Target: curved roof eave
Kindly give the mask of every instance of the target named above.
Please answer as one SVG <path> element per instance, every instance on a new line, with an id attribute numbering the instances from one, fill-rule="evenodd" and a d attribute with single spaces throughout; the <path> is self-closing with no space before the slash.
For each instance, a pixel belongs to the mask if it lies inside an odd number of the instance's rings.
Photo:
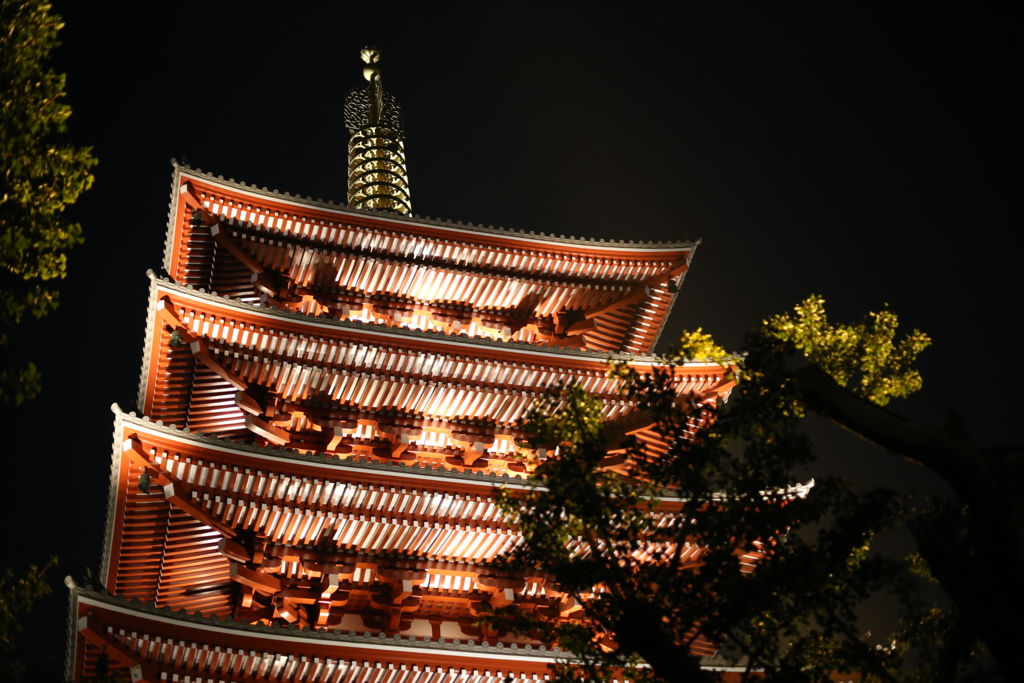
<path id="1" fill-rule="evenodd" d="M 420 225 L 466 236 L 477 234 L 496 236 L 512 241 L 539 244 L 554 244 L 577 247 L 582 246 L 592 250 L 615 252 L 641 251 L 650 252 L 675 252 L 695 249 L 701 242 L 679 241 L 664 242 L 608 241 L 601 239 L 558 236 L 500 227 L 478 225 L 416 215 L 408 216 L 386 212 L 351 208 L 329 201 L 261 188 L 230 178 L 225 180 L 222 175 L 215 176 L 171 159 L 172 165 L 180 176 L 218 185 L 235 192 L 271 199 L 278 203 L 330 212 L 342 216 L 368 218 L 396 225 Z"/>
<path id="2" fill-rule="evenodd" d="M 150 269 L 147 274 L 154 286 L 167 287 L 187 297 L 193 297 L 248 313 L 286 321 L 296 322 L 311 327 L 355 331 L 379 336 L 397 341 L 403 338 L 436 341 L 442 339 L 448 344 L 470 348 L 490 348 L 507 352 L 520 352 L 531 356 L 570 359 L 623 361 L 663 366 L 664 362 L 659 356 L 623 353 L 609 354 L 605 352 L 536 345 L 525 342 L 493 340 L 484 338 L 468 337 L 396 327 L 386 327 L 362 322 L 319 317 L 252 304 L 173 282 L 170 278 L 157 274 Z M 721 367 L 721 363 L 710 361 L 688 361 L 682 365 L 687 368 L 712 367 Z"/>

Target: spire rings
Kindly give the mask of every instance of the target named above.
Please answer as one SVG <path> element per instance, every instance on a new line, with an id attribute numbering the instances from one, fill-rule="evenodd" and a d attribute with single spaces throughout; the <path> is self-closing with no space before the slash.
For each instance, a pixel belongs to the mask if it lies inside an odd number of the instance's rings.
<path id="1" fill-rule="evenodd" d="M 403 142 L 399 133 L 390 129 L 369 126 L 355 132 L 349 141 L 348 205 L 354 208 L 391 210 L 404 214 L 411 214 L 411 202 Z"/>
<path id="2" fill-rule="evenodd" d="M 361 53 L 362 61 L 367 64 L 362 73 L 369 84 L 350 90 L 344 105 L 344 120 L 349 131 L 348 204 L 352 208 L 389 210 L 404 214 L 411 214 L 411 203 L 407 168 L 404 149 L 402 112 L 396 99 L 382 88 L 379 69 L 380 51 L 373 47 L 365 47 Z"/>

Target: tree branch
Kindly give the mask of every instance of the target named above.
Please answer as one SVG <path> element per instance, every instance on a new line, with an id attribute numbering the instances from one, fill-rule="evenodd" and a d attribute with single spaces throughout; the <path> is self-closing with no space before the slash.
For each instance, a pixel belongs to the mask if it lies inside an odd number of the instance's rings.
<path id="1" fill-rule="evenodd" d="M 1024 499 L 1021 495 L 1021 471 L 1005 448 L 986 453 L 976 448 L 955 416 L 941 432 L 921 427 L 861 398 L 837 384 L 826 372 L 814 365 L 806 365 L 793 373 L 807 408 L 826 417 L 880 447 L 932 469 L 946 480 L 966 510 L 966 535 L 961 542 L 947 530 L 941 533 L 934 520 L 921 520 L 911 527 L 921 552 L 941 584 L 982 635 L 1004 672 L 1018 671 L 1024 663 L 1024 629 L 1019 617 L 1024 600 L 1019 574 L 1024 565 Z"/>
<path id="2" fill-rule="evenodd" d="M 973 445 L 959 424 L 952 424 L 945 432 L 922 427 L 855 395 L 839 385 L 817 365 L 807 365 L 795 371 L 794 376 L 806 407 L 886 450 L 932 469 L 946 480 L 962 502 L 979 510 L 988 510 L 987 521 L 1003 526 L 1015 545 L 1014 557 L 1019 561 L 1024 559 L 1024 502 L 1020 494 L 1020 478 L 1002 453 L 986 455 Z"/>
<path id="3" fill-rule="evenodd" d="M 958 481 L 962 481 L 962 468 L 970 463 L 963 444 L 942 433 L 921 427 L 856 395 L 842 387 L 818 366 L 811 364 L 795 370 L 794 375 L 803 400 L 807 408 L 828 418 L 859 436 L 891 452 L 934 470 L 956 488 Z"/>

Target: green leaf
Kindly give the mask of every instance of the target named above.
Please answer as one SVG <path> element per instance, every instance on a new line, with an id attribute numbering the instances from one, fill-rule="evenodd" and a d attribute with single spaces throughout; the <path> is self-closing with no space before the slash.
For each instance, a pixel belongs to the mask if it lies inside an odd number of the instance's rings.
<path id="1" fill-rule="evenodd" d="M 71 109 L 65 102 L 65 76 L 54 72 L 48 65 L 52 50 L 60 44 L 56 36 L 63 25 L 59 16 L 51 13 L 51 6 L 39 0 L 0 0 L 0 160 L 0 271 L 0 340 L 9 341 L 12 328 L 22 322 L 26 313 L 39 319 L 57 308 L 58 296 L 50 283 L 67 275 L 67 252 L 83 241 L 81 225 L 66 221 L 62 211 L 93 184 L 91 169 L 97 163 L 90 148 L 59 143 L 58 136 L 66 131 Z M 20 403 L 38 394 L 38 372 L 33 371 L 5 370 L 0 381 L 0 401 Z"/>

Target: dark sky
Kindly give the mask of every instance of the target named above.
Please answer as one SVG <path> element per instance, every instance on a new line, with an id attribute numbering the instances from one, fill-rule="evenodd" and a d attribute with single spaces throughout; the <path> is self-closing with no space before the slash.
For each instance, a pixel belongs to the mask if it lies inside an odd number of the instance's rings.
<path id="1" fill-rule="evenodd" d="M 920 361 L 926 388 L 893 408 L 913 419 L 938 426 L 948 408 L 961 412 L 980 445 L 1019 443 L 1017 387 L 1023 383 L 1012 320 L 1022 312 L 1018 262 L 1022 249 L 1018 147 L 1020 50 L 1015 18 L 958 7 L 905 10 L 809 6 L 788 10 L 728 6 L 694 9 L 630 2 L 600 13 L 595 4 L 545 5 L 417 3 L 415 10 L 390 3 L 106 3 L 54 0 L 67 22 L 55 66 L 68 74 L 72 140 L 96 147 L 96 185 L 69 213 L 84 224 L 88 242 L 72 253 L 60 311 L 21 337 L 44 373 L 44 396 L 8 413 L 4 502 L 5 564 L 61 556 L 56 578 L 98 567 L 106 500 L 114 400 L 128 409 L 134 401 L 141 359 L 149 268 L 161 265 L 172 156 L 217 174 L 302 195 L 343 201 L 347 137 L 340 112 L 347 89 L 362 83 L 358 50 L 368 43 L 381 47 L 384 86 L 404 105 L 414 211 L 423 215 L 584 237 L 655 240 L 703 239 L 662 342 L 699 325 L 736 350 L 747 327 L 813 293 L 823 294 L 834 317 L 847 320 L 889 303 L 907 327 L 923 328 L 935 341 Z M 810 427 L 823 454 L 822 471 L 841 470 L 864 483 L 933 491 L 935 478 L 817 422 Z M 60 586 L 28 627 L 34 657 L 62 659 L 66 591 Z"/>

